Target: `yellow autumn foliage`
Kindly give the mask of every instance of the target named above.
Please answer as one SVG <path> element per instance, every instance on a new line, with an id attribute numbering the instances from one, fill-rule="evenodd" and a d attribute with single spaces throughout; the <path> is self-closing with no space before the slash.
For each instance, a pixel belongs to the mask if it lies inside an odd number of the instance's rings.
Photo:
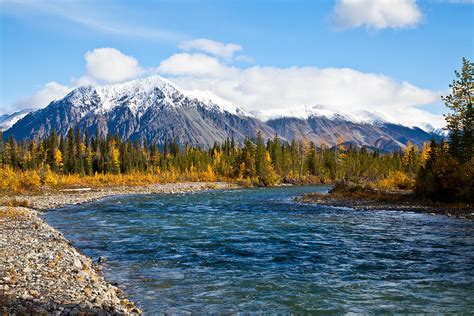
<path id="1" fill-rule="evenodd" d="M 192 167 L 185 172 L 180 173 L 173 168 L 166 171 L 161 171 L 159 167 L 153 168 L 147 172 L 134 172 L 123 174 L 118 174 L 106 173 L 108 174 L 97 173 L 93 175 L 69 174 L 55 173 L 48 166 L 39 168 L 38 170 L 16 171 L 9 167 L 5 168 L 0 168 L 0 195 L 5 194 L 9 195 L 19 193 L 39 192 L 42 190 L 58 190 L 72 188 L 88 187 L 93 188 L 123 186 L 140 186 L 161 183 L 170 183 L 190 181 L 193 182 L 199 181 L 212 182 L 219 180 L 224 181 L 231 181 L 231 178 L 217 176 L 212 166 L 210 163 L 205 171 L 197 171 L 195 167 Z"/>
<path id="2" fill-rule="evenodd" d="M 409 177 L 404 173 L 399 171 L 396 172 L 392 173 L 387 177 L 384 179 L 377 181 L 374 185 L 374 187 L 387 190 L 394 189 L 412 189 L 415 183 L 415 180 Z"/>
<path id="3" fill-rule="evenodd" d="M 7 208 L 0 209 L 0 224 L 4 221 L 8 219 L 11 220 L 18 220 L 29 215 L 28 211 L 25 209 L 18 208 L 14 207 L 5 207 Z"/>
<path id="4" fill-rule="evenodd" d="M 41 179 L 37 172 L 34 170 L 30 170 L 20 173 L 20 183 L 21 189 L 28 191 L 38 191 L 41 187 Z"/>
<path id="5" fill-rule="evenodd" d="M 43 184 L 50 187 L 56 187 L 58 184 L 58 179 L 57 175 L 53 173 L 49 167 L 43 172 L 43 176 L 42 180 Z"/>
<path id="6" fill-rule="evenodd" d="M 431 147 L 430 149 L 430 144 L 427 142 L 423 144 L 423 147 L 420 156 L 420 161 L 423 166 L 424 166 L 430 155 Z"/>
<path id="7" fill-rule="evenodd" d="M 4 168 L 0 168 L 0 190 L 3 191 L 7 191 L 18 192 L 16 188 L 19 188 L 20 183 L 18 175 L 14 172 L 12 168 L 8 167 Z"/>
<path id="8" fill-rule="evenodd" d="M 206 171 L 202 173 L 201 180 L 207 182 L 212 182 L 216 181 L 216 176 L 213 169 L 211 165 L 209 164 Z"/>

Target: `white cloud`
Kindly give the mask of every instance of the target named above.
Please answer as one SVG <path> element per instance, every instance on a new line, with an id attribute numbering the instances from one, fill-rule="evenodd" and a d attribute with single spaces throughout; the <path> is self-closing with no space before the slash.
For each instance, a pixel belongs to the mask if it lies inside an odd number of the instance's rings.
<path id="1" fill-rule="evenodd" d="M 29 108 L 42 108 L 48 105 L 51 101 L 62 98 L 74 88 L 86 85 L 95 85 L 99 81 L 107 83 L 112 83 L 119 82 L 134 78 L 145 72 L 139 65 L 138 61 L 133 57 L 124 54 L 118 50 L 113 48 L 99 48 L 86 52 L 85 57 L 87 74 L 78 78 L 72 77 L 70 81 L 70 86 L 66 86 L 55 82 L 50 82 L 46 84 L 31 96 L 24 97 L 3 110 L 9 112 Z"/>
<path id="2" fill-rule="evenodd" d="M 415 0 L 338 0 L 336 4 L 333 12 L 330 18 L 336 28 L 340 29 L 357 28 L 363 26 L 369 28 L 378 29 L 393 28 L 397 29 L 415 26 L 422 21 L 422 14 L 416 4 Z"/>
<path id="3" fill-rule="evenodd" d="M 224 65 L 216 58 L 203 54 L 176 53 L 167 59 L 162 61 L 157 69 L 157 72 L 164 74 L 176 76 L 180 76 L 184 75 L 189 76 L 208 77 L 220 77 L 225 76 L 236 71 L 235 68 Z"/>
<path id="4" fill-rule="evenodd" d="M 108 82 L 119 82 L 134 78 L 145 72 L 139 65 L 138 61 L 134 57 L 126 55 L 114 48 L 96 48 L 95 50 L 89 51 L 85 54 L 87 72 L 92 78 Z"/>
<path id="5" fill-rule="evenodd" d="M 252 57 L 247 55 L 242 54 L 235 57 L 236 62 L 237 61 L 245 63 L 254 63 L 255 61 L 256 60 Z"/>
<path id="6" fill-rule="evenodd" d="M 218 59 L 199 54 L 186 54 L 174 54 L 162 62 L 158 70 L 161 74 L 171 76 L 173 80 L 186 89 L 195 90 L 208 90 L 245 108 L 250 111 L 288 108 L 293 106 L 322 104 L 331 109 L 345 113 L 350 113 L 358 111 L 380 112 L 395 122 L 416 125 L 411 123 L 427 121 L 438 127 L 443 118 L 417 108 L 422 105 L 433 103 L 439 100 L 439 93 L 434 91 L 417 87 L 407 82 L 397 82 L 385 75 L 372 73 L 365 73 L 348 68 L 331 68 L 299 67 L 283 68 L 254 66 L 246 69 L 240 69 L 222 64 Z"/>
<path id="7" fill-rule="evenodd" d="M 71 91 L 70 87 L 65 86 L 53 81 L 46 84 L 39 90 L 32 95 L 21 99 L 12 105 L 12 110 L 31 109 L 35 109 L 42 108 L 48 105 L 51 101 L 63 98 L 67 93 Z"/>
<path id="8" fill-rule="evenodd" d="M 72 77 L 70 81 L 71 81 L 71 85 L 74 87 L 86 86 L 91 85 L 97 85 L 97 81 L 96 81 L 92 78 L 89 76 L 82 76 L 78 78 L 74 77 Z"/>
<path id="9" fill-rule="evenodd" d="M 184 41 L 180 43 L 179 47 L 186 51 L 195 51 L 207 53 L 224 59 L 228 61 L 232 60 L 235 53 L 243 50 L 242 46 L 237 44 L 229 43 L 224 43 L 212 40 L 206 39 L 193 39 L 195 40 Z"/>

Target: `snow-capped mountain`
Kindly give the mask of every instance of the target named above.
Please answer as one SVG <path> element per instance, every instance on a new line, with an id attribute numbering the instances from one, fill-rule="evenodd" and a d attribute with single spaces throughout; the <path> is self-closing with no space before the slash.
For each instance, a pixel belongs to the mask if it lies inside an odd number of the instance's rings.
<path id="1" fill-rule="evenodd" d="M 427 123 L 423 125 L 422 129 L 428 132 L 436 134 L 444 137 L 448 137 L 449 133 L 449 131 L 445 128 L 444 127 L 440 128 L 436 128 L 431 125 L 432 124 Z"/>
<path id="2" fill-rule="evenodd" d="M 208 147 L 229 137 L 233 137 L 238 142 L 242 143 L 246 136 L 254 138 L 260 130 L 264 138 L 270 138 L 277 134 L 286 140 L 306 138 L 319 144 L 336 145 L 338 136 L 342 136 L 346 143 L 385 150 L 396 150 L 404 147 L 408 141 L 420 145 L 434 137 L 439 138 L 437 134 L 415 127 L 408 127 L 391 123 L 382 114 L 363 111 L 343 114 L 323 106 L 311 106 L 295 107 L 290 110 L 272 110 L 260 112 L 248 113 L 238 106 L 207 91 L 187 91 L 168 80 L 156 75 L 119 84 L 99 86 L 86 86 L 75 89 L 62 99 L 51 102 L 46 108 L 29 113 L 4 133 L 8 135 L 14 135 L 17 139 L 47 136 L 55 128 L 60 135 L 66 135 L 70 127 L 79 127 L 83 132 L 87 129 L 91 135 L 98 129 L 101 136 L 116 132 L 122 138 L 145 140 L 162 144 L 166 139 L 175 138 L 179 143 Z"/>
<path id="3" fill-rule="evenodd" d="M 429 141 L 433 138 L 438 140 L 446 135 L 440 133 L 440 129 L 435 129 L 432 125 L 420 122 L 413 126 L 406 126 L 394 123 L 391 118 L 382 113 L 358 110 L 344 113 L 321 105 L 313 106 L 298 106 L 287 109 L 277 109 L 255 112 L 251 113 L 278 132 L 278 134 L 287 139 L 308 139 L 320 144 L 323 143 L 331 146 L 336 144 L 339 136 L 343 138 L 345 143 L 390 151 L 397 150 L 405 147 L 408 140 L 421 147 L 423 143 Z"/>
<path id="4" fill-rule="evenodd" d="M 429 123 L 418 121 L 415 124 L 407 122 L 401 123 L 400 120 L 396 120 L 384 113 L 376 111 L 359 110 L 343 111 L 322 105 L 305 105 L 301 106 L 295 106 L 290 108 L 280 109 L 273 109 L 261 111 L 256 111 L 250 112 L 256 117 L 265 122 L 281 118 L 295 118 L 307 120 L 312 117 L 322 117 L 333 120 L 337 119 L 344 120 L 354 123 L 380 125 L 387 123 L 402 125 L 409 127 L 417 127 L 427 132 L 432 132 L 437 133 L 443 129 L 441 128 L 435 128 Z"/>
<path id="5" fill-rule="evenodd" d="M 0 130 L 4 131 L 9 129 L 10 128 L 18 121 L 24 117 L 28 114 L 34 110 L 30 109 L 25 109 L 20 111 L 19 111 L 9 114 L 0 115 Z"/>
<path id="6" fill-rule="evenodd" d="M 188 92 L 169 81 L 158 76 L 147 77 L 120 84 L 100 86 L 86 86 L 75 89 L 62 99 L 51 102 L 46 108 L 33 112 L 15 124 L 6 134 L 12 134 L 19 138 L 43 137 L 50 134 L 54 127 L 60 135 L 66 135 L 70 127 L 79 127 L 83 131 L 87 130 L 93 135 L 97 128 L 102 136 L 112 133 L 116 133 L 125 138 L 144 140 L 161 144 L 167 139 L 175 138 L 183 144 L 201 145 L 205 147 L 212 146 L 215 141 L 222 142 L 228 137 L 233 137 L 238 141 L 243 141 L 246 136 L 255 137 L 260 130 L 264 137 L 271 137 L 275 132 L 261 121 L 247 114 L 243 109 L 208 92 L 196 91 Z"/>
<path id="7" fill-rule="evenodd" d="M 222 99 L 208 91 L 194 91 L 188 92 L 182 89 L 168 80 L 159 76 L 153 76 L 142 79 L 138 79 L 120 84 L 100 86 L 85 86 L 74 90 L 66 96 L 72 107 L 80 109 L 80 113 L 83 117 L 91 112 L 97 114 L 104 114 L 115 110 L 120 107 L 124 106 L 129 109 L 134 116 L 140 117 L 152 107 L 157 105 L 157 102 L 164 106 L 175 108 L 190 106 L 203 106 L 212 111 L 227 112 L 236 115 L 241 114 L 245 115 L 244 110 L 223 99 Z"/>

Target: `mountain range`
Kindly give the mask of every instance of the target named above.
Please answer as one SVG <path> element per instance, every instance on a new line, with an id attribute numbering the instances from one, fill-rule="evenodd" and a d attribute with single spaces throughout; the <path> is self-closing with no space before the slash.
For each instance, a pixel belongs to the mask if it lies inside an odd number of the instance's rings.
<path id="1" fill-rule="evenodd" d="M 70 127 L 78 127 L 83 131 L 87 130 L 93 135 L 97 129 L 102 137 L 110 133 L 118 133 L 120 137 L 162 144 L 167 139 L 175 138 L 179 143 L 206 147 L 210 147 L 216 142 L 222 142 L 227 138 L 233 137 L 238 143 L 242 143 L 247 135 L 254 139 L 259 131 L 265 139 L 277 135 L 285 140 L 305 139 L 330 146 L 336 145 L 340 137 L 348 144 L 386 151 L 392 151 L 404 148 L 409 140 L 419 146 L 433 138 L 440 139 L 441 135 L 425 128 L 404 126 L 388 122 L 368 112 L 361 113 L 357 116 L 334 112 L 321 106 L 310 106 L 294 107 L 291 111 L 273 110 L 254 112 L 247 112 L 242 108 L 207 91 L 186 91 L 170 81 L 158 76 L 153 76 L 113 85 L 84 86 L 74 89 L 62 99 L 53 101 L 45 108 L 33 111 L 27 110 L 0 117 L 0 126 L 6 137 L 12 135 L 17 139 L 44 137 L 56 129 L 59 134 L 65 136 Z"/>

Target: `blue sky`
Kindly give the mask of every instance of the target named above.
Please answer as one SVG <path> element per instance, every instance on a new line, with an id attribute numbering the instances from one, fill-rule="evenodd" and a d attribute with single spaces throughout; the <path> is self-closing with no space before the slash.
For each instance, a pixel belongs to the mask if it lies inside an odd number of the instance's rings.
<path id="1" fill-rule="evenodd" d="M 174 79 L 187 88 L 216 89 L 215 80 L 230 82 L 229 76 L 244 76 L 238 71 L 254 68 L 253 77 L 257 76 L 255 68 L 288 69 L 294 68 L 303 73 L 306 66 L 316 70 L 333 69 L 349 69 L 364 75 L 382 75 L 392 81 L 399 89 L 405 81 L 419 89 L 438 93 L 446 91 L 453 78 L 453 71 L 460 67 L 462 57 L 473 59 L 474 7 L 470 1 L 421 1 L 399 0 L 404 6 L 394 8 L 397 1 L 378 0 L 384 5 L 372 7 L 389 17 L 383 21 L 365 13 L 373 1 L 360 0 L 359 11 L 345 6 L 344 1 L 31 1 L 1 1 L 1 42 L 0 113 L 27 106 L 36 106 L 32 97 L 52 82 L 65 87 L 64 91 L 85 82 L 93 81 L 98 83 L 119 82 L 106 76 L 92 76 L 84 54 L 98 48 L 112 48 L 137 61 L 141 76 L 157 73 Z M 176 70 L 175 65 L 164 68 L 162 63 L 176 54 L 187 54 L 189 60 L 199 55 L 214 58 L 225 70 L 199 74 Z M 205 39 L 225 45 L 231 43 L 240 47 L 226 57 L 199 45 L 182 45 L 196 39 Z M 415 96 L 406 104 L 435 113 L 443 112 L 442 104 L 425 96 Z M 326 95 L 310 94 L 300 100 L 308 103 L 345 103 Z M 213 92 L 239 103 L 239 93 L 222 89 Z M 373 89 L 361 87 L 361 94 L 378 93 L 376 82 Z M 248 98 L 241 102 L 251 108 L 260 108 Z M 354 85 L 341 86 L 339 94 L 343 94 Z M 269 107 L 284 107 L 277 102 L 270 102 Z M 288 103 L 300 101 L 288 97 Z M 257 96 L 251 100 L 260 100 L 264 97 Z M 368 105 L 375 104 L 373 100 L 367 100 Z M 386 103 L 386 107 L 398 105 Z"/>

